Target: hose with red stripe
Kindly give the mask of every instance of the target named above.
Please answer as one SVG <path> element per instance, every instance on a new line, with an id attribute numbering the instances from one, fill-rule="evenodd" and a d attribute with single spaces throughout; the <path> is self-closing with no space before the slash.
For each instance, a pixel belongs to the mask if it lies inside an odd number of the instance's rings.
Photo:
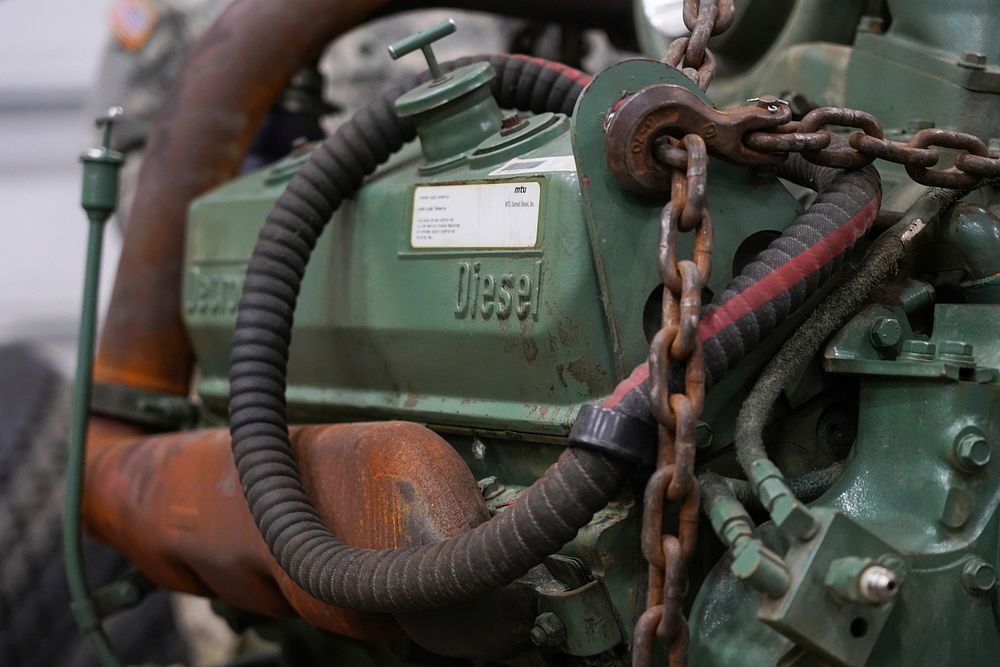
<path id="1" fill-rule="evenodd" d="M 716 383 L 760 342 L 797 309 L 838 270 L 859 239 L 868 231 L 878 212 L 881 200 L 881 181 L 875 168 L 870 166 L 852 172 L 813 165 L 794 153 L 777 168 L 780 177 L 817 191 L 816 199 L 791 225 L 736 276 L 725 290 L 703 309 L 698 335 L 705 349 L 706 386 Z M 633 418 L 650 421 L 649 392 L 651 387 L 648 363 L 643 363 L 619 384 L 602 406 Z M 682 369 L 671 367 L 671 384 L 680 383 Z"/>

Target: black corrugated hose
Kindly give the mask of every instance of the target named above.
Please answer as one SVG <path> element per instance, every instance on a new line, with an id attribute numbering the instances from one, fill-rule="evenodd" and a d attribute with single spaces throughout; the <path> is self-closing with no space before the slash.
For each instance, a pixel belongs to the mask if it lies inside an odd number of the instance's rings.
<path id="1" fill-rule="evenodd" d="M 275 558 L 296 584 L 325 603 L 359 610 L 389 612 L 412 611 L 456 603 L 509 584 L 567 543 L 618 490 L 631 465 L 608 455 L 572 446 L 512 507 L 469 532 L 435 544 L 395 550 L 359 549 L 343 544 L 325 528 L 302 485 L 289 445 L 285 398 L 287 361 L 294 311 L 304 271 L 319 235 L 339 204 L 356 193 L 365 177 L 416 135 L 411 121 L 395 115 L 394 99 L 427 79 L 426 74 L 411 78 L 382 95 L 321 144 L 287 186 L 263 226 L 248 267 L 237 318 L 230 372 L 230 420 L 234 457 L 252 516 Z M 743 313 L 716 333 L 721 337 L 737 329 L 736 339 L 720 338 L 720 346 L 706 344 L 709 368 L 721 374 L 802 301 L 831 269 L 827 260 L 799 266 L 795 259 L 810 248 L 829 246 L 826 231 L 834 226 L 833 234 L 871 207 L 871 173 L 820 171 L 795 159 L 792 166 L 819 180 L 830 179 L 837 187 L 820 185 L 820 198 L 793 226 L 817 227 L 781 237 L 794 248 L 772 245 L 743 274 L 751 284 L 730 297 L 744 306 L 723 313 Z M 462 59 L 442 66 L 450 70 L 475 61 L 490 61 L 497 73 L 491 88 L 502 108 L 570 113 L 588 78 L 577 70 L 535 59 L 503 55 Z M 781 271 L 789 262 L 798 267 L 797 279 L 760 303 L 748 298 L 769 271 Z M 631 378 L 623 382 L 614 395 L 645 394 L 641 387 L 629 385 Z M 725 361 L 713 361 L 714 350 L 721 350 Z M 640 418 L 650 419 L 646 400 Z M 876 211 L 879 187 L 874 177 Z"/>
<path id="2" fill-rule="evenodd" d="M 357 610 L 393 612 L 433 608 L 468 599 L 512 582 L 572 539 L 622 484 L 628 464 L 590 451 L 568 448 L 556 464 L 509 509 L 467 533 L 431 545 L 393 550 L 360 549 L 343 544 L 326 529 L 302 486 L 289 443 L 285 399 L 287 360 L 294 310 L 304 271 L 319 234 L 342 202 L 356 193 L 365 177 L 416 135 L 411 121 L 395 115 L 394 99 L 427 79 L 426 74 L 409 79 L 382 95 L 317 148 L 283 193 L 263 226 L 248 267 L 238 313 L 231 363 L 230 425 L 234 456 L 249 507 L 264 539 L 281 566 L 300 587 L 326 603 Z M 537 112 L 571 113 L 587 76 L 564 66 L 516 56 L 466 58 L 446 65 L 447 70 L 487 59 L 497 71 L 491 88 L 501 107 Z"/>
<path id="3" fill-rule="evenodd" d="M 706 388 L 711 387 L 771 333 L 839 269 L 858 241 L 870 228 L 878 212 L 881 201 L 881 181 L 874 167 L 845 171 L 811 164 L 797 154 L 791 154 L 778 168 L 778 176 L 818 192 L 815 200 L 785 231 L 754 258 L 711 303 L 703 307 L 698 336 L 704 346 Z M 638 419 L 650 419 L 649 395 L 651 387 L 648 365 L 643 364 L 619 385 L 603 406 Z M 671 367 L 671 390 L 680 390 L 683 376 L 683 368 Z"/>

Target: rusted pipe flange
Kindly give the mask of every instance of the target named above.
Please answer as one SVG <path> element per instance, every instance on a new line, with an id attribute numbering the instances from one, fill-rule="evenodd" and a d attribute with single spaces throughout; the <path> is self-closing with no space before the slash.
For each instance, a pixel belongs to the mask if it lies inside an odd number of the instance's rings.
<path id="1" fill-rule="evenodd" d="M 665 136 L 680 138 L 687 134 L 697 134 L 703 137 L 711 153 L 730 161 L 749 166 L 772 166 L 783 160 L 785 155 L 763 153 L 750 148 L 743 143 L 744 134 L 755 130 L 772 129 L 790 120 L 791 112 L 787 105 L 776 99 L 771 100 L 759 99 L 756 104 L 718 111 L 685 87 L 672 84 L 661 84 L 647 87 L 623 99 L 612 112 L 606 130 L 606 155 L 609 168 L 623 188 L 636 193 L 658 193 L 668 191 L 670 186 L 669 168 L 658 159 L 654 150 L 657 140 Z"/>

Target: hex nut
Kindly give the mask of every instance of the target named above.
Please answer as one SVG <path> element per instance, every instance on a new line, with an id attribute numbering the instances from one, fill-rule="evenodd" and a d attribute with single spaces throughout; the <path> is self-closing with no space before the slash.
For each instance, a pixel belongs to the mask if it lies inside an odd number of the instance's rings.
<path id="1" fill-rule="evenodd" d="M 531 629 L 529 635 L 533 644 L 541 648 L 551 648 L 556 647 L 562 644 L 566 641 L 566 628 L 562 621 L 553 612 L 544 612 L 536 617 L 534 625 Z"/>
<path id="2" fill-rule="evenodd" d="M 978 557 L 974 557 L 967 562 L 963 568 L 962 577 L 965 588 L 971 593 L 985 593 L 991 591 L 997 583 L 997 577 L 995 568 L 984 560 Z"/>
<path id="3" fill-rule="evenodd" d="M 929 341 L 917 339 L 903 341 L 899 359 L 914 361 L 933 361 L 936 353 L 936 344 Z"/>
<path id="4" fill-rule="evenodd" d="M 973 432 L 960 436 L 955 443 L 955 457 L 961 468 L 970 472 L 980 470 L 990 463 L 992 451 L 991 447 L 985 436 L 980 433 Z"/>
<path id="5" fill-rule="evenodd" d="M 972 344 L 967 343 L 960 341 L 942 341 L 938 343 L 936 352 L 939 359 L 951 362 L 965 366 L 975 366 L 974 348 Z"/>

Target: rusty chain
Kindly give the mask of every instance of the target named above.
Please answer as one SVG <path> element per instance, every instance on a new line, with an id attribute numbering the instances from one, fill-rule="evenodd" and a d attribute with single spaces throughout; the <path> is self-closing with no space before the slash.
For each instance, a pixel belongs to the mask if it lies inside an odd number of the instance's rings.
<path id="1" fill-rule="evenodd" d="M 662 325 L 650 345 L 651 408 L 659 424 L 657 466 L 644 491 L 641 542 L 643 554 L 649 565 L 646 609 L 635 626 L 632 649 L 632 667 L 650 667 L 657 640 L 668 646 L 670 667 L 686 667 L 689 639 L 687 621 L 683 614 L 687 564 L 694 551 L 700 496 L 694 473 L 695 429 L 702 412 L 704 393 L 704 352 L 697 338 L 702 291 L 709 280 L 713 239 L 712 222 L 705 203 L 708 150 L 736 162 L 762 167 L 795 151 L 817 165 L 846 169 L 862 168 L 877 158 L 901 164 L 913 180 L 924 185 L 949 188 L 970 188 L 984 178 L 1000 176 L 1000 159 L 991 158 L 986 144 L 974 135 L 936 128 L 917 131 L 906 143 L 886 139 L 881 124 L 869 113 L 841 107 L 820 107 L 809 112 L 799 121 L 788 121 L 787 103 L 771 96 L 750 100 L 756 113 L 748 107 L 714 113 L 709 105 L 673 100 L 702 117 L 712 136 L 686 132 L 649 141 L 636 128 L 654 128 L 656 122 L 637 122 L 624 133 L 650 148 L 659 167 L 640 158 L 632 165 L 626 156 L 609 160 L 616 175 L 635 186 L 650 188 L 660 167 L 669 172 L 670 198 L 661 213 L 658 267 L 663 286 Z M 684 0 L 683 19 L 692 35 L 672 41 L 663 62 L 680 70 L 704 91 L 716 72 L 716 59 L 707 46 L 709 38 L 726 30 L 734 19 L 734 0 Z M 689 232 L 696 234 L 691 259 L 677 260 L 678 235 Z M 677 536 L 663 531 L 664 512 L 668 504 L 679 507 Z M 956 150 L 955 170 L 935 169 L 942 155 L 934 148 Z M 684 369 L 682 390 L 672 394 L 668 383 L 671 364 Z M 741 134 L 714 130 L 721 125 L 736 128 L 753 122 L 759 126 Z M 855 129 L 845 141 L 829 131 L 829 125 Z M 773 115 L 774 123 L 762 120 L 761 109 Z M 609 146 L 627 145 L 617 141 L 610 129 Z M 637 94 L 635 106 L 645 106 Z"/>
<path id="2" fill-rule="evenodd" d="M 674 40 L 668 47 L 663 59 L 665 63 L 680 70 L 703 90 L 707 89 L 715 73 L 717 66 L 715 56 L 707 46 L 710 37 L 720 34 L 729 28 L 733 21 L 735 13 L 734 0 L 683 0 L 683 20 L 690 33 L 690 37 L 682 37 Z"/>
<path id="3" fill-rule="evenodd" d="M 927 186 L 958 189 L 973 187 L 983 179 L 1000 176 L 1000 158 L 990 157 L 987 144 L 972 134 L 937 128 L 921 129 L 904 142 L 886 139 L 881 124 L 873 115 L 862 111 L 839 107 L 820 107 L 809 112 L 800 120 L 784 124 L 771 131 L 748 132 L 743 139 L 743 146 L 762 153 L 779 154 L 798 152 L 807 160 L 819 165 L 847 169 L 861 168 L 878 159 L 902 165 L 912 180 Z M 954 161 L 954 171 L 935 168 L 941 161 L 942 153 L 934 148 L 958 151 Z M 854 129 L 845 141 L 829 131 L 828 125 Z"/>
<path id="4" fill-rule="evenodd" d="M 694 473 L 695 429 L 703 407 L 705 370 L 703 348 L 697 338 L 702 292 L 710 275 L 713 239 L 712 221 L 705 204 L 708 150 L 702 136 L 692 134 L 670 142 L 685 157 L 684 164 L 671 166 L 671 197 L 661 212 L 658 266 L 663 287 L 662 326 L 651 342 L 649 361 L 652 381 L 651 400 L 653 413 L 659 423 L 657 468 L 645 488 L 641 545 L 649 565 L 647 607 L 637 624 L 633 641 L 633 666 L 650 666 L 657 638 L 669 646 L 671 667 L 687 665 L 688 631 L 683 612 L 686 564 L 694 551 L 700 496 Z M 669 503 L 680 504 L 678 535 L 663 534 L 664 507 Z M 677 260 L 677 238 L 683 232 L 694 232 L 695 240 L 691 259 Z M 667 370 L 674 361 L 685 368 L 682 392 L 670 393 Z"/>
<path id="5" fill-rule="evenodd" d="M 669 647 L 669 666 L 686 667 L 690 633 L 683 612 L 687 564 L 694 552 L 701 494 L 694 474 L 695 430 L 702 412 L 705 390 L 704 350 L 696 335 L 700 319 L 702 291 L 709 280 L 714 237 L 711 218 L 706 206 L 708 151 L 704 138 L 697 134 L 688 134 L 681 139 L 662 139 L 658 145 L 677 159 L 670 162 L 670 199 L 661 211 L 658 268 L 663 287 L 661 328 L 651 342 L 649 357 L 652 409 L 658 424 L 658 449 L 656 470 L 647 483 L 644 494 L 641 536 L 642 552 L 648 563 L 647 605 L 634 630 L 632 653 L 633 667 L 651 667 L 657 639 Z M 709 38 L 726 30 L 734 19 L 734 0 L 684 0 L 683 19 L 691 35 L 671 42 L 663 61 L 677 68 L 705 91 L 717 70 L 715 57 L 707 47 Z M 668 503 L 680 505 L 677 535 L 664 532 L 664 510 Z M 678 260 L 677 245 L 680 232 L 696 235 L 691 258 Z M 670 393 L 669 368 L 675 362 L 685 368 L 682 392 Z"/>

